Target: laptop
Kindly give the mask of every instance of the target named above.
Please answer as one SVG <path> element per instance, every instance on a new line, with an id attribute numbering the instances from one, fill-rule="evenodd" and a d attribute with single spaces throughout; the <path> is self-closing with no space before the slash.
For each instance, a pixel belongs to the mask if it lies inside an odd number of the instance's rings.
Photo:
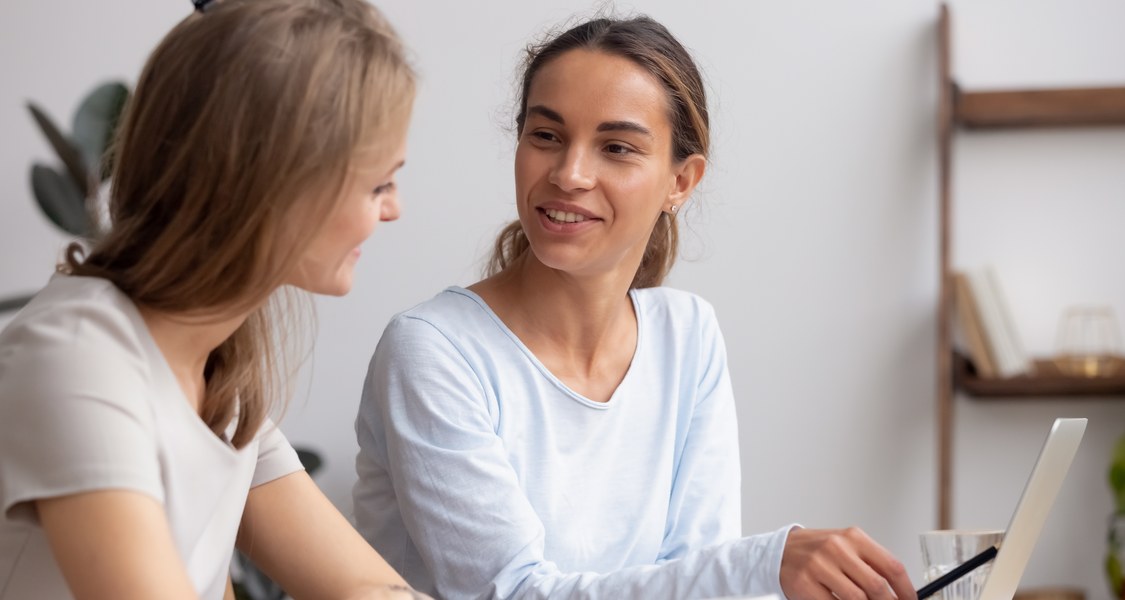
<path id="1" fill-rule="evenodd" d="M 1087 418 L 1058 418 L 1053 424 L 1026 485 L 980 594 L 979 600 L 1011 600 L 1015 594 L 1020 580 L 1029 560 L 1036 542 L 1077 451 L 1087 425 Z"/>

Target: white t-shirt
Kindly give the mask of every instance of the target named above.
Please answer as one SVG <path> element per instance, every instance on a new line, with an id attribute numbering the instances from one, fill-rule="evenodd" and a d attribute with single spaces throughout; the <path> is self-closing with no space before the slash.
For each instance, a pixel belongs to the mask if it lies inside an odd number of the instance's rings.
<path id="1" fill-rule="evenodd" d="M 374 352 L 356 423 L 360 451 L 354 496 L 357 527 L 363 535 L 415 589 L 449 600 L 488 598 L 515 600 L 615 600 L 623 598 L 700 598 L 781 593 L 779 567 L 790 526 L 741 538 L 740 468 L 736 412 L 723 339 L 712 306 L 693 294 L 662 287 L 630 290 L 638 325 L 636 350 L 627 372 L 608 402 L 594 402 L 571 389 L 548 369 L 476 293 L 455 286 L 393 318 Z"/>
<path id="2" fill-rule="evenodd" d="M 95 490 L 122 489 L 145 493 L 162 503 L 179 553 L 197 593 L 205 599 L 222 599 L 237 530 L 250 488 L 302 469 L 294 450 L 271 422 L 266 421 L 256 439 L 238 451 L 214 434 L 192 409 L 132 301 L 106 279 L 56 275 L 0 334 L 0 600 L 72 597 L 52 555 L 34 509 L 33 500 Z"/>

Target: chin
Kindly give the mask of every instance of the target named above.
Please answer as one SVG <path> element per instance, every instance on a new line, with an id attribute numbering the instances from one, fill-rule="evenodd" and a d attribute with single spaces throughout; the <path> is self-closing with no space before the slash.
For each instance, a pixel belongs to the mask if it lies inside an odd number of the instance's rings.
<path id="1" fill-rule="evenodd" d="M 331 296 L 339 297 L 348 294 L 352 287 L 352 282 L 350 278 L 349 279 L 340 281 L 329 281 L 313 282 L 308 284 L 296 286 L 307 292 L 318 295 Z"/>
<path id="2" fill-rule="evenodd" d="M 324 291 L 319 293 L 324 295 L 340 297 L 347 295 L 351 290 L 353 282 L 349 281 L 345 283 L 339 283 L 330 287 Z"/>

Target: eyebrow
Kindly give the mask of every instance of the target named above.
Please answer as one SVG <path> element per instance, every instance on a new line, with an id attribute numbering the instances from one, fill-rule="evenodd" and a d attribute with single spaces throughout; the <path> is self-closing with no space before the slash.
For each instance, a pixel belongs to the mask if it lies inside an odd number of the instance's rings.
<path id="1" fill-rule="evenodd" d="M 613 121 L 601 123 L 596 130 L 600 132 L 611 131 L 628 131 L 644 135 L 648 137 L 654 137 L 650 130 L 637 123 L 629 121 Z"/>
<path id="2" fill-rule="evenodd" d="M 615 131 L 628 131 L 644 135 L 650 138 L 654 136 L 649 129 L 635 122 L 629 121 L 610 121 L 599 124 L 597 128 L 598 132 Z M 528 115 L 538 115 L 555 122 L 561 125 L 565 125 L 565 121 L 559 113 L 551 109 L 541 105 L 534 105 L 527 109 Z"/>
<path id="3" fill-rule="evenodd" d="M 389 171 L 387 175 L 393 174 L 394 173 L 402 168 L 405 164 L 405 160 L 401 160 L 403 161 L 400 161 Z"/>

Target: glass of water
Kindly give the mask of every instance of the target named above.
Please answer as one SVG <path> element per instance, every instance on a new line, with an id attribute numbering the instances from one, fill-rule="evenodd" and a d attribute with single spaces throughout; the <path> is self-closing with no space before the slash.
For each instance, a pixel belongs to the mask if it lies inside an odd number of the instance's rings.
<path id="1" fill-rule="evenodd" d="M 1004 530 L 938 530 L 921 533 L 920 538 L 922 549 L 925 582 L 929 583 L 980 553 L 990 546 L 999 546 L 1004 536 Z M 989 561 L 944 588 L 931 597 L 938 600 L 977 600 L 991 569 L 992 561 Z"/>

